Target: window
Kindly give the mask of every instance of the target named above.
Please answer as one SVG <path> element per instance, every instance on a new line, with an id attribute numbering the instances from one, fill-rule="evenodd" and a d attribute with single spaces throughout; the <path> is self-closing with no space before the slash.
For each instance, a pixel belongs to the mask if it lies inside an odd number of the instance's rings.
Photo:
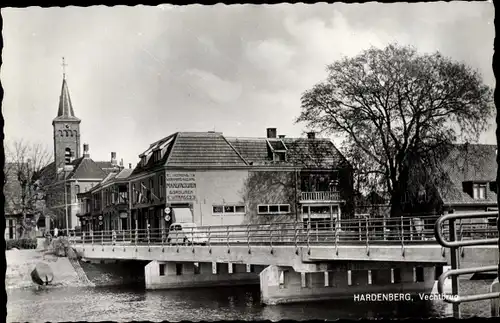
<path id="1" fill-rule="evenodd" d="M 176 263 L 176 275 L 182 275 L 183 264 L 181 263 Z"/>
<path id="2" fill-rule="evenodd" d="M 473 187 L 473 198 L 475 199 L 479 199 L 481 200 L 486 198 L 486 184 L 474 184 Z"/>
<path id="3" fill-rule="evenodd" d="M 161 151 L 159 148 L 157 151 L 156 149 L 153 153 L 153 158 L 154 162 L 157 162 L 161 160 Z"/>
<path id="4" fill-rule="evenodd" d="M 71 163 L 72 152 L 70 148 L 65 148 L 65 164 L 67 165 Z"/>
<path id="5" fill-rule="evenodd" d="M 164 196 L 164 177 L 162 174 L 159 178 L 159 197 L 162 199 Z"/>
<path id="6" fill-rule="evenodd" d="M 285 214 L 290 213 L 290 205 L 288 204 L 264 204 L 262 205 L 258 205 L 258 214 Z"/>
<path id="7" fill-rule="evenodd" d="M 281 162 L 286 161 L 286 152 L 275 152 L 274 157 L 274 161 L 276 161 Z"/>
<path id="8" fill-rule="evenodd" d="M 213 208 L 212 213 L 215 215 L 226 215 L 245 214 L 246 212 L 246 206 L 244 205 L 214 205 Z"/>
<path id="9" fill-rule="evenodd" d="M 149 186 L 148 195 L 152 193 L 154 194 L 154 180 L 155 179 L 151 178 L 149 180 Z M 148 196 L 148 198 L 152 199 L 152 196 Z"/>
<path id="10" fill-rule="evenodd" d="M 114 205 L 116 202 L 116 198 L 117 198 L 115 189 L 112 189 L 111 199 L 111 203 Z"/>
<path id="11" fill-rule="evenodd" d="M 141 164 L 142 166 L 146 166 L 147 162 L 147 156 L 143 155 L 145 156 L 141 156 Z"/>

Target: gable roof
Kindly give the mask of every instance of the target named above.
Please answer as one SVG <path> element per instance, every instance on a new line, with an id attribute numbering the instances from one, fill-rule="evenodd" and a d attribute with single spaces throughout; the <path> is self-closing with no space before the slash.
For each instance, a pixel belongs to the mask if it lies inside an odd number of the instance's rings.
<path id="1" fill-rule="evenodd" d="M 284 166 L 296 166 L 308 168 L 341 168 L 350 167 L 350 163 L 346 159 L 329 139 L 317 138 L 313 139 L 301 138 L 235 138 L 226 138 L 244 158 L 248 162 L 256 166 L 273 164 L 272 154 L 269 152 L 287 150 L 287 160 L 279 163 Z"/>
<path id="2" fill-rule="evenodd" d="M 82 157 L 74 160 L 72 163 L 74 167 L 72 171 L 68 174 L 67 179 L 97 179 L 106 178 L 107 173 L 100 168 L 98 164 L 91 159 L 86 157 Z"/>
<path id="3" fill-rule="evenodd" d="M 283 138 L 255 138 L 225 137 L 221 132 L 177 132 L 150 145 L 146 151 L 139 156 L 144 160 L 144 164 L 140 162 L 132 173 L 136 174 L 166 166 L 174 168 L 193 168 L 218 167 L 231 168 L 264 166 L 297 167 L 324 168 L 333 169 L 351 167 L 346 159 L 329 139 Z M 273 152 L 286 152 L 288 157 L 286 161 L 273 162 Z M 161 152 L 160 159 L 152 158 L 156 150 Z"/>
<path id="4" fill-rule="evenodd" d="M 443 162 L 443 168 L 446 174 L 445 183 L 437 188 L 441 198 L 445 204 L 493 204 L 497 203 L 497 194 L 490 189 L 489 183 L 496 182 L 497 162 L 496 163 L 497 145 L 467 144 L 462 144 L 460 145 L 454 145 L 447 157 Z M 464 189 L 463 185 L 468 182 L 486 183 L 486 198 L 482 200 L 473 199 Z"/>
<path id="5" fill-rule="evenodd" d="M 182 132 L 177 135 L 175 143 L 169 156 L 166 165 L 172 167 L 190 167 L 231 166 L 248 166 L 245 161 L 223 136 L 222 133 L 210 132 Z"/>

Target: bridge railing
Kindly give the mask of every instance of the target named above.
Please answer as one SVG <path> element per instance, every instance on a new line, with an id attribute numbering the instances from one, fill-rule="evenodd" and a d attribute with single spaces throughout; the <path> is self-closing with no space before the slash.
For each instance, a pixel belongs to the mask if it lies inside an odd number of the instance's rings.
<path id="1" fill-rule="evenodd" d="M 169 231 L 160 228 L 121 230 L 109 230 L 79 233 L 70 237 L 71 242 L 97 245 L 114 244 L 123 244 L 178 245 L 195 243 L 208 245 L 217 244 L 238 244 L 259 245 L 266 244 L 270 246 L 284 244 L 307 245 L 322 244 L 332 245 L 353 244 L 365 244 L 367 247 L 372 244 L 389 243 L 400 243 L 404 249 L 405 244 L 434 242 L 434 226 L 438 221 L 439 216 L 422 216 L 417 218 L 413 217 L 405 217 L 386 219 L 373 218 L 347 219 L 338 221 L 334 219 L 305 222 L 277 222 L 265 224 L 260 224 L 200 226 L 195 228 L 187 228 L 182 231 Z M 459 240 L 466 240 L 475 237 L 498 237 L 498 231 L 485 225 L 480 221 L 468 221 L 460 224 Z M 446 240 L 449 236 L 449 230 L 443 226 L 441 221 L 442 228 L 440 232 Z"/>
<path id="2" fill-rule="evenodd" d="M 478 213 L 456 214 L 450 214 L 442 216 L 436 221 L 434 230 L 436 239 L 439 244 L 445 248 L 449 248 L 451 252 L 451 269 L 440 276 L 438 280 L 438 292 L 443 296 L 445 301 L 453 304 L 453 313 L 455 318 L 460 318 L 460 309 L 459 305 L 464 302 L 468 302 L 489 299 L 500 298 L 500 292 L 493 292 L 467 296 L 459 296 L 459 287 L 458 276 L 467 274 L 497 271 L 499 265 L 461 269 L 460 268 L 458 252 L 460 248 L 467 246 L 494 245 L 498 244 L 498 229 L 495 227 L 496 234 L 488 231 L 484 228 L 477 228 L 473 230 L 476 235 L 469 236 L 470 239 L 463 239 L 464 234 L 463 223 L 464 219 L 471 220 L 483 219 L 495 217 L 498 218 L 498 212 L 480 212 Z M 444 294 L 444 284 L 446 279 L 451 276 L 452 283 L 452 295 L 448 295 Z M 448 231 L 445 235 L 444 224 L 447 220 L 448 224 Z M 492 301 L 492 307 L 497 305 Z M 457 219 L 459 222 L 457 233 Z M 478 229 L 481 235 L 477 235 Z M 472 239 L 479 237 L 481 239 Z"/>

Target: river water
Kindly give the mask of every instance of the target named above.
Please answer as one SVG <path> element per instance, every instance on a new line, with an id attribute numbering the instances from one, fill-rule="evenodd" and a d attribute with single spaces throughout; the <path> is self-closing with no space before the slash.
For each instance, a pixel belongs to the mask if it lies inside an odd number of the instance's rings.
<path id="1" fill-rule="evenodd" d="M 420 301 L 418 297 L 412 301 L 378 303 L 374 302 L 356 302 L 352 300 L 343 300 L 264 306 L 260 304 L 259 286 L 242 286 L 240 287 L 147 291 L 142 288 L 95 287 L 91 288 L 58 288 L 39 290 L 32 288 L 7 291 L 7 322 L 27 321 L 31 322 L 84 321 L 175 321 L 256 320 L 308 320 L 315 319 L 324 320 L 370 318 L 406 318 L 447 317 L 452 315 L 451 305 L 440 301 Z M 477 316 L 488 317 L 490 313 L 489 301 L 482 301 L 462 305 L 462 318 Z M 461 280 L 460 285 L 461 294 L 487 292 L 492 280 L 471 281 Z"/>

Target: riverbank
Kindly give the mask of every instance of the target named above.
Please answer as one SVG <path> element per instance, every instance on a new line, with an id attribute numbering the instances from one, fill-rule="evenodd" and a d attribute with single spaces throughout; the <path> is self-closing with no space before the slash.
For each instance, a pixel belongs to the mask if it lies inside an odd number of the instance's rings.
<path id="1" fill-rule="evenodd" d="M 39 286 L 33 282 L 30 275 L 38 262 L 46 262 L 54 273 L 54 279 L 50 287 L 85 287 L 90 285 L 82 279 L 75 266 L 67 257 L 59 257 L 47 254 L 44 250 L 37 249 L 37 250 L 29 249 L 31 250 L 6 250 L 6 260 L 7 264 L 5 281 L 6 289 L 18 289 Z"/>

